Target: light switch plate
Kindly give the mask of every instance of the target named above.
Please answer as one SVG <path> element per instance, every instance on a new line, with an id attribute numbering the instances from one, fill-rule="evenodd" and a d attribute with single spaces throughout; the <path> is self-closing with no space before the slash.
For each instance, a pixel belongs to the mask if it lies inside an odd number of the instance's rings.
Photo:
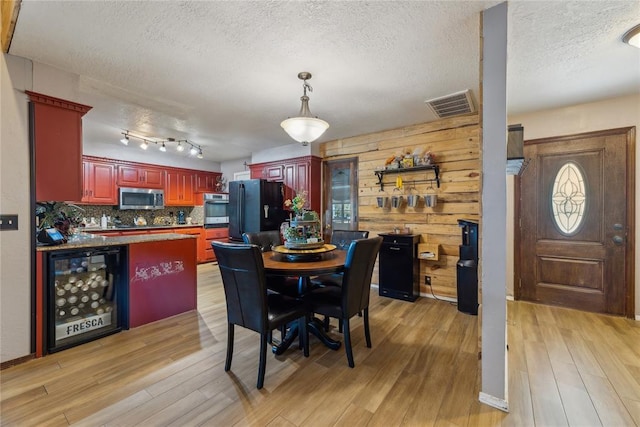
<path id="1" fill-rule="evenodd" d="M 0 230 L 18 230 L 18 215 L 8 215 L 0 214 Z"/>

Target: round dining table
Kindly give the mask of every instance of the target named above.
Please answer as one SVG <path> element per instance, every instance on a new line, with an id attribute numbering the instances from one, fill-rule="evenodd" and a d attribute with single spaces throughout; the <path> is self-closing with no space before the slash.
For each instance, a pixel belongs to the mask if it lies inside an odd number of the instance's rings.
<path id="1" fill-rule="evenodd" d="M 301 296 L 309 288 L 311 276 L 343 272 L 347 251 L 337 250 L 331 250 L 309 260 L 297 260 L 293 261 L 284 254 L 273 251 L 269 251 L 262 254 L 265 273 L 269 275 L 276 275 L 299 278 L 298 285 L 298 292 Z M 341 342 L 333 339 L 326 334 L 322 322 L 313 316 L 307 326 L 309 332 L 316 336 L 324 345 L 333 350 L 340 349 Z M 277 355 L 282 354 L 288 348 L 298 335 L 297 323 L 293 323 L 281 343 L 273 348 L 273 352 Z"/>

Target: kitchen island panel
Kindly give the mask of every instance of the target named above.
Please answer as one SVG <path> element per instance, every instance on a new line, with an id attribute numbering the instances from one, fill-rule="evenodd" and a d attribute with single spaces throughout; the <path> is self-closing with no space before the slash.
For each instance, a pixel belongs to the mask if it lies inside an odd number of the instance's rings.
<path id="1" fill-rule="evenodd" d="M 180 240 L 153 241 L 131 244 L 129 250 L 129 296 L 130 312 L 129 321 L 132 328 L 181 313 L 196 309 L 197 303 L 196 250 L 196 238 L 185 238 Z"/>

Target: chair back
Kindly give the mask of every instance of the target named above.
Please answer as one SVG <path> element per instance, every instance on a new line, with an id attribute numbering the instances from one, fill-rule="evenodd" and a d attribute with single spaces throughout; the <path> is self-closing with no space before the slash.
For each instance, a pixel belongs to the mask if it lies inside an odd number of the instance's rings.
<path id="1" fill-rule="evenodd" d="M 369 231 L 357 230 L 333 230 L 331 237 L 331 244 L 336 245 L 338 249 L 347 250 L 351 242 L 358 239 L 364 239 L 368 238 Z"/>
<path id="2" fill-rule="evenodd" d="M 378 237 L 354 240 L 350 245 L 346 257 L 342 286 L 342 307 L 343 313 L 346 317 L 350 317 L 368 307 L 369 303 L 371 279 L 376 259 L 382 243 L 382 237 Z"/>
<path id="3" fill-rule="evenodd" d="M 221 274 L 224 288 L 227 308 L 227 316 L 229 322 L 255 331 L 260 333 L 265 332 L 268 328 L 267 288 L 265 279 L 263 259 L 259 248 L 255 245 L 237 244 L 219 242 L 213 241 L 212 246 L 216 256 Z"/>
<path id="4" fill-rule="evenodd" d="M 244 242 L 250 244 L 257 245 L 262 252 L 267 252 L 272 250 L 272 247 L 277 246 L 282 244 L 280 233 L 278 230 L 268 230 L 270 231 L 252 232 L 243 233 L 242 237 Z"/>

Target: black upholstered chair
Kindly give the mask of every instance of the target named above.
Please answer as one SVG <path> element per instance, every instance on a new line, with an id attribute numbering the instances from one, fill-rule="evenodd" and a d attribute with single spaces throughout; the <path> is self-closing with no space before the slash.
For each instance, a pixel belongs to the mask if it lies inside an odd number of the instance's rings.
<path id="1" fill-rule="evenodd" d="M 277 246 L 282 244 L 280 233 L 278 230 L 268 230 L 270 231 L 253 232 L 243 233 L 243 242 L 253 244 L 259 246 L 262 252 L 271 251 L 274 246 Z"/>
<path id="2" fill-rule="evenodd" d="M 213 242 L 212 246 L 216 256 L 221 274 L 224 288 L 227 309 L 228 329 L 227 351 L 225 365 L 225 371 L 229 371 L 232 360 L 234 340 L 234 326 L 238 325 L 260 333 L 260 358 L 257 385 L 258 390 L 263 387 L 265 374 L 267 345 L 271 331 L 298 319 L 301 339 L 305 357 L 309 355 L 309 350 L 306 327 L 309 316 L 306 305 L 304 301 L 276 293 L 268 293 L 267 289 L 262 256 L 259 247 L 254 245 Z"/>
<path id="3" fill-rule="evenodd" d="M 330 286 L 315 288 L 305 294 L 305 298 L 309 303 L 312 312 L 340 319 L 343 324 L 345 348 L 349 366 L 354 367 L 352 348 L 351 343 L 349 319 L 361 311 L 363 312 L 364 329 L 367 347 L 371 347 L 368 312 L 371 280 L 373 270 L 382 241 L 381 236 L 368 239 L 360 239 L 352 241 L 347 253 L 341 286 Z"/>
<path id="4" fill-rule="evenodd" d="M 254 232 L 248 233 L 243 233 L 243 240 L 245 243 L 257 245 L 261 250 L 263 252 L 271 251 L 273 247 L 283 244 L 278 230 L 271 230 L 269 231 Z M 298 278 L 292 277 L 277 276 L 267 275 L 267 288 L 272 291 L 294 297 L 298 295 Z"/>
<path id="5" fill-rule="evenodd" d="M 351 242 L 355 240 L 368 238 L 369 231 L 357 230 L 333 230 L 331 237 L 331 244 L 336 245 L 337 249 L 343 250 L 347 250 Z M 311 282 L 314 287 L 321 286 L 340 286 L 342 282 L 342 273 L 336 274 L 329 274 L 317 276 L 312 279 Z"/>

